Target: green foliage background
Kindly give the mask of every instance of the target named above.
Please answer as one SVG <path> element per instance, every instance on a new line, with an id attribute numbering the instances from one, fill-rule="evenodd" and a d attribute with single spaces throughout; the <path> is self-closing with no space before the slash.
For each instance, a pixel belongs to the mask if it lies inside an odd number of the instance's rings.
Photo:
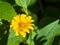
<path id="1" fill-rule="evenodd" d="M 0 0 L 0 45 L 60 45 L 60 4 L 59 6 L 60 2 L 59 4 L 60 0 Z M 12 18 L 18 14 L 20 13 L 20 14 L 24 13 L 28 15 L 32 16 L 35 21 L 34 24 L 35 24 L 35 28 L 34 26 L 35 30 L 34 31 L 30 31 L 32 32 L 28 35 L 26 36 L 28 37 L 24 38 L 20 35 L 21 36 L 16 37 L 14 32 L 13 29 L 11 29 L 9 28 L 11 20 L 12 20 Z"/>

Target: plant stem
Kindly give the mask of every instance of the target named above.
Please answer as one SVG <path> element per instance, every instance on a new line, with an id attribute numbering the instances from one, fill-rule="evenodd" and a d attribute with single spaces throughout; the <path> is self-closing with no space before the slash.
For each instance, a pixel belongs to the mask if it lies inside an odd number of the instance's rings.
<path id="1" fill-rule="evenodd" d="M 32 37 L 32 32 L 30 32 L 30 44 L 28 45 L 31 45 Z"/>
<path id="2" fill-rule="evenodd" d="M 27 16 L 28 14 L 28 9 L 27 8 L 23 8 L 25 13 L 26 13 Z"/>

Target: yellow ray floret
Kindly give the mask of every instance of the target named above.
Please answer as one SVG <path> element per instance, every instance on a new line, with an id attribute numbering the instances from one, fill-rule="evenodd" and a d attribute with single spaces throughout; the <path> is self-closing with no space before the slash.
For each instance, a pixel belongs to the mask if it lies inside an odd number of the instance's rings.
<path id="1" fill-rule="evenodd" d="M 21 35 L 24 37 L 26 37 L 26 33 L 30 33 L 30 30 L 34 30 L 33 26 L 35 25 L 31 22 L 34 22 L 34 19 L 33 21 L 31 16 L 24 15 L 26 14 L 23 14 L 19 15 L 21 14 L 18 15 L 14 17 L 13 18 L 11 23 L 10 28 L 13 28 L 16 36 Z"/>

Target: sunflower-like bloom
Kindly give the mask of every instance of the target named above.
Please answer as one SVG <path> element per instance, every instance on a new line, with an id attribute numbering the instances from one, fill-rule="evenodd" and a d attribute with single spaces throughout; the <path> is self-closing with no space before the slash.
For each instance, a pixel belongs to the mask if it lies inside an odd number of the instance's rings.
<path id="1" fill-rule="evenodd" d="M 34 19 L 33 21 L 31 16 L 24 15 L 26 14 L 23 14 L 19 15 L 21 14 L 18 15 L 14 17 L 13 18 L 11 23 L 10 28 L 13 28 L 14 31 L 16 36 L 20 35 L 19 34 L 23 36 L 24 37 L 26 37 L 26 33 L 30 33 L 30 30 L 34 30 L 33 26 L 35 25 L 31 22 L 34 22 Z"/>

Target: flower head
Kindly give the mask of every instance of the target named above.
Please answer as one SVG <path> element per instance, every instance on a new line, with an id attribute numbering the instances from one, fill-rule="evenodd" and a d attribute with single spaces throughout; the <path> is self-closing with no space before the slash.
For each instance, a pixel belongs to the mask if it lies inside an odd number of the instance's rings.
<path id="1" fill-rule="evenodd" d="M 30 30 L 34 30 L 33 26 L 35 25 L 31 22 L 34 22 L 34 19 L 33 21 L 31 16 L 24 15 L 26 14 L 23 14 L 19 15 L 21 14 L 18 15 L 14 17 L 13 18 L 11 23 L 10 28 L 13 28 L 16 36 L 20 35 L 19 34 L 23 36 L 24 37 L 26 37 L 26 33 L 30 33 Z"/>

